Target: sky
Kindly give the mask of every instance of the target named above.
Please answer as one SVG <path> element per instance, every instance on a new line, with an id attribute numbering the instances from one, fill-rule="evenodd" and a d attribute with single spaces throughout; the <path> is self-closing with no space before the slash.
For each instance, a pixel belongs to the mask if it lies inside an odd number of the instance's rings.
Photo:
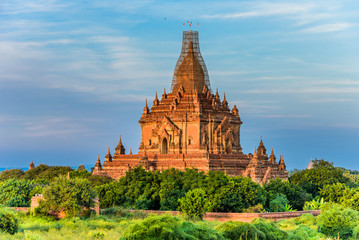
<path id="1" fill-rule="evenodd" d="M 102 162 L 109 146 L 112 154 L 120 136 L 127 151 L 137 152 L 140 141 L 140 126 L 138 122 L 146 99 L 152 104 L 156 91 L 162 93 L 164 88 L 169 91 L 175 65 L 181 51 L 182 31 L 191 29 L 184 22 L 193 21 L 192 30 L 199 31 L 200 48 L 208 70 L 212 90 L 218 89 L 222 99 L 225 92 L 230 106 L 237 105 L 242 122 L 241 142 L 244 153 L 252 153 L 262 137 L 268 152 L 273 147 L 278 159 L 282 154 L 288 169 L 304 169 L 311 159 L 325 159 L 341 167 L 358 170 L 359 106 L 359 6 L 358 0 L 276 1 L 162 1 L 104 0 L 100 1 L 30 0 L 0 0 L 0 167 L 7 168 L 27 167 L 32 159 L 37 164 L 77 166 L 81 164 L 95 164 L 98 153 Z"/>

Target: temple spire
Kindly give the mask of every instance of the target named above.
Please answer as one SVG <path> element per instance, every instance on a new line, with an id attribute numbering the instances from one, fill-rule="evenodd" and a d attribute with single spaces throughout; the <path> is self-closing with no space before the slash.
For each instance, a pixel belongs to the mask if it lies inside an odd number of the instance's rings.
<path id="1" fill-rule="evenodd" d="M 27 170 L 30 170 L 34 168 L 35 168 L 35 166 L 33 162 L 33 161 L 32 159 L 29 165 L 29 169 Z"/>
<path id="2" fill-rule="evenodd" d="M 269 157 L 269 162 L 274 164 L 275 162 L 276 164 L 276 158 L 273 151 L 273 147 L 272 149 L 271 154 Z"/>
<path id="3" fill-rule="evenodd" d="M 112 162 L 112 156 L 110 152 L 110 148 L 108 146 L 108 151 L 105 157 L 105 162 L 108 162 L 106 161 L 111 162 Z"/>
<path id="4" fill-rule="evenodd" d="M 115 149 L 115 154 L 125 154 L 125 149 L 122 143 L 121 136 L 120 134 L 119 142 L 116 148 Z"/>
<path id="5" fill-rule="evenodd" d="M 200 51 L 199 44 L 198 31 L 191 31 L 184 31 L 183 34 L 182 48 L 181 53 L 177 61 L 173 76 L 171 87 L 171 92 L 176 92 L 178 87 L 177 83 L 184 82 L 180 84 L 184 87 L 186 91 L 190 92 L 196 87 L 199 93 L 202 89 L 201 85 L 206 85 L 210 92 L 210 83 L 207 69 L 205 63 L 203 59 Z M 186 82 L 188 84 L 182 84 Z"/>
<path id="6" fill-rule="evenodd" d="M 158 106 L 159 105 L 159 101 L 157 95 L 157 90 L 156 93 L 155 98 L 153 102 L 153 106 Z"/>
<path id="7" fill-rule="evenodd" d="M 236 116 L 239 116 L 239 112 L 236 106 L 235 104 L 232 110 L 232 114 Z"/>
<path id="8" fill-rule="evenodd" d="M 95 169 L 100 170 L 102 170 L 102 167 L 101 162 L 99 158 L 99 154 L 95 165 Z"/>
<path id="9" fill-rule="evenodd" d="M 279 166 L 279 170 L 286 170 L 286 166 L 284 162 L 283 155 L 280 156 Z"/>
<path id="10" fill-rule="evenodd" d="M 149 113 L 149 109 L 147 103 L 147 97 L 145 101 L 145 106 L 143 110 L 143 114 L 148 114 Z"/>
<path id="11" fill-rule="evenodd" d="M 219 100 L 218 88 L 217 87 L 216 92 L 215 99 L 218 100 Z"/>
<path id="12" fill-rule="evenodd" d="M 224 92 L 224 97 L 222 103 L 223 106 L 228 108 L 228 102 L 227 102 L 225 93 Z"/>

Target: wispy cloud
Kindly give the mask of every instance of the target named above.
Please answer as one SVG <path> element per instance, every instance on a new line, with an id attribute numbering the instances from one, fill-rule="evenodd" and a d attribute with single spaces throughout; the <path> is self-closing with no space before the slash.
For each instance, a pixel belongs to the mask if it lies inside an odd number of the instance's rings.
<path id="1" fill-rule="evenodd" d="M 272 93 L 270 94 L 277 93 L 283 93 L 287 94 L 298 93 L 359 93 L 359 88 L 358 87 L 354 88 L 312 88 L 292 89 L 294 88 L 288 89 L 290 88 L 284 89 L 261 89 L 245 90 L 241 92 L 250 93 L 256 93 L 254 94 L 263 93 Z"/>
<path id="2" fill-rule="evenodd" d="M 66 138 L 76 134 L 88 135 L 92 132 L 90 130 L 85 128 L 82 124 L 79 123 L 79 119 L 75 119 L 58 117 L 38 117 L 25 121 L 22 125 L 24 126 L 23 133 L 23 137 L 47 137 Z"/>
<path id="3" fill-rule="evenodd" d="M 309 118 L 312 116 L 308 114 L 269 114 L 267 115 L 256 115 L 256 117 L 265 118 L 283 118 L 281 119 L 290 118 Z"/>
<path id="4" fill-rule="evenodd" d="M 355 101 L 353 99 L 343 98 L 324 98 L 322 99 L 315 99 L 305 100 L 305 102 L 312 103 L 334 103 L 347 102 L 351 102 Z"/>
<path id="5" fill-rule="evenodd" d="M 65 7 L 67 7 L 71 5 L 69 3 L 65 4 L 63 2 L 61 3 L 55 0 L 39 0 L 35 1 L 29 0 L 2 0 L 0 4 L 0 8 L 2 9 L 2 14 L 16 14 L 34 12 L 49 12 L 60 11 Z"/>
<path id="6" fill-rule="evenodd" d="M 353 26 L 353 24 L 347 23 L 335 23 L 331 24 L 324 24 L 308 28 L 301 30 L 301 32 L 308 33 L 325 33 L 341 31 L 349 28 Z"/>
<path id="7" fill-rule="evenodd" d="M 244 5 L 248 10 L 228 13 L 209 15 L 203 15 L 202 18 L 207 19 L 236 19 L 241 18 L 262 17 L 278 15 L 288 15 L 302 13 L 306 13 L 317 7 L 316 4 L 301 3 L 274 3 L 256 2 L 248 5 Z"/>

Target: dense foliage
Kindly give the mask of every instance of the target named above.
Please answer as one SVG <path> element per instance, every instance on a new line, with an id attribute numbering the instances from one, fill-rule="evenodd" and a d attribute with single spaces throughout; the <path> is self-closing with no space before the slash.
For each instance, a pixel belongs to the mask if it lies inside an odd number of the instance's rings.
<path id="1" fill-rule="evenodd" d="M 40 207 L 41 211 L 46 212 L 52 211 L 59 212 L 64 211 L 67 216 L 74 216 L 79 213 L 85 208 L 89 209 L 89 208 L 94 206 L 95 192 L 91 189 L 89 180 L 79 178 L 69 179 L 63 176 L 61 176 L 53 180 L 50 185 L 43 190 L 43 196 L 45 200 L 40 202 Z"/>
<path id="2" fill-rule="evenodd" d="M 196 189 L 188 191 L 184 197 L 178 200 L 180 204 L 179 208 L 185 215 L 192 218 L 203 219 L 203 217 L 206 212 L 211 211 L 211 210 L 206 194 L 204 190 L 199 188 L 196 188 Z"/>
<path id="3" fill-rule="evenodd" d="M 319 189 L 327 185 L 338 183 L 347 183 L 350 181 L 349 178 L 345 177 L 342 170 L 333 166 L 333 164 L 323 160 L 313 160 L 313 168 L 309 169 L 305 169 L 301 171 L 294 174 L 290 179 L 291 182 L 297 184 L 303 188 L 314 197 L 319 195 Z"/>
<path id="4" fill-rule="evenodd" d="M 17 232 L 18 228 L 18 220 L 14 213 L 7 209 L 0 207 L 0 232 L 4 232 L 6 233 L 13 234 Z"/>
<path id="5" fill-rule="evenodd" d="M 40 203 L 40 213 L 45 215 L 49 212 L 66 212 L 68 216 L 84 216 L 83 211 L 93 205 L 93 199 L 98 195 L 103 212 L 103 219 L 93 219 L 89 226 L 79 220 L 70 220 L 54 227 L 58 232 L 62 229 L 71 229 L 78 225 L 92 230 L 82 234 L 84 239 L 108 239 L 123 237 L 121 239 L 151 239 L 155 238 L 192 239 L 264 239 L 268 240 L 285 239 L 318 239 L 326 237 L 345 239 L 359 239 L 359 190 L 356 177 L 357 172 L 334 167 L 332 163 L 316 159 L 312 169 L 296 170 L 288 181 L 272 180 L 262 186 L 245 177 L 229 177 L 222 172 L 210 171 L 206 173 L 193 169 L 182 171 L 173 169 L 151 172 L 139 167 L 131 169 L 126 175 L 117 181 L 104 176 L 92 176 L 90 172 L 82 168 L 75 170 L 68 167 L 56 167 L 41 165 L 26 172 L 19 170 L 10 170 L 0 173 L 0 205 L 12 207 L 29 206 L 31 197 L 37 194 L 42 194 L 46 200 Z M 186 215 L 200 220 L 207 211 L 234 212 L 270 212 L 321 209 L 323 213 L 315 219 L 311 214 L 275 223 L 257 219 L 252 224 L 232 222 L 210 224 L 204 221 L 193 222 L 169 216 L 151 216 L 147 218 L 143 215 L 131 212 L 125 209 L 180 210 Z M 7 223 L 18 223 L 13 213 L 6 210 Z M 20 232 L 30 229 L 21 226 L 21 221 L 27 221 L 23 215 L 20 219 Z M 41 239 L 22 235 L 19 239 Z M 101 221 L 103 228 L 94 226 Z M 110 234 L 111 231 L 118 231 L 117 235 Z M 23 234 L 14 232 L 14 236 Z M 98 228 L 102 231 L 91 231 Z"/>

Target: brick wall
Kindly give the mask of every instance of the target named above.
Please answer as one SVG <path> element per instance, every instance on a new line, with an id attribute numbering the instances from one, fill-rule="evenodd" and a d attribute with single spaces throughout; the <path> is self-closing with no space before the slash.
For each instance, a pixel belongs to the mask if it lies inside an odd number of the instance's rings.
<path id="1" fill-rule="evenodd" d="M 29 207 L 8 207 L 9 209 L 13 209 L 14 211 L 18 211 L 25 212 L 29 211 Z"/>
<path id="2" fill-rule="evenodd" d="M 286 219 L 298 217 L 305 213 L 309 213 L 314 216 L 318 216 L 320 214 L 320 210 L 315 210 L 313 211 L 303 211 L 287 212 L 265 213 L 231 213 L 213 212 L 209 212 L 204 216 L 204 220 L 213 221 L 222 221 L 220 222 L 233 221 L 250 222 L 256 218 L 262 218 L 269 219 L 277 221 L 282 219 Z M 160 215 L 163 214 L 168 213 L 174 216 L 180 216 L 180 211 L 165 211 L 145 210 L 141 210 L 144 212 L 150 214 L 156 214 Z M 137 209 L 132 211 L 138 211 Z"/>

